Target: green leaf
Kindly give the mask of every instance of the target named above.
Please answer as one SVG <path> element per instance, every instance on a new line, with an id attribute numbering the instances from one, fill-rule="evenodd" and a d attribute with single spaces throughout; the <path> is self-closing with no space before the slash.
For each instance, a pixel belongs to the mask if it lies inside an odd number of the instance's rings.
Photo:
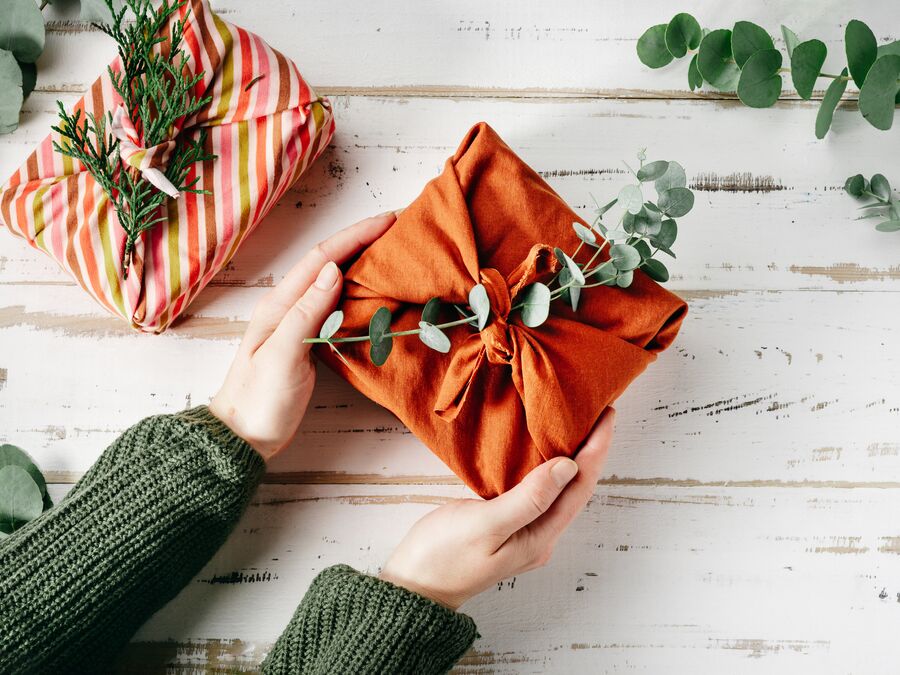
<path id="1" fill-rule="evenodd" d="M 637 179 L 642 182 L 654 181 L 662 176 L 668 168 L 669 162 L 663 160 L 659 160 L 646 164 L 637 171 Z"/>
<path id="2" fill-rule="evenodd" d="M 421 317 L 421 321 L 432 324 L 438 323 L 441 305 L 441 300 L 437 297 L 433 297 L 424 305 Z"/>
<path id="3" fill-rule="evenodd" d="M 698 22 L 692 15 L 685 13 L 679 13 L 670 21 L 665 30 L 664 37 L 666 47 L 673 57 L 680 58 L 686 55 L 688 49 L 696 49 L 702 37 L 702 30 Z"/>
<path id="4" fill-rule="evenodd" d="M 385 334 L 390 332 L 390 324 L 392 317 L 390 310 L 382 306 L 374 313 L 370 320 L 369 329 L 369 337 L 372 344 L 375 345 L 379 344 L 386 338 Z"/>
<path id="5" fill-rule="evenodd" d="M 624 241 L 630 238 L 631 234 L 624 230 L 619 230 L 618 229 L 609 231 L 606 235 L 606 239 L 612 242 L 620 241 Z"/>
<path id="6" fill-rule="evenodd" d="M 645 205 L 641 212 L 633 217 L 632 231 L 643 236 L 652 236 L 659 233 L 662 214 L 656 211 L 649 210 Z"/>
<path id="7" fill-rule="evenodd" d="M 568 268 L 561 270 L 559 280 L 561 286 L 566 286 L 562 291 L 562 297 L 566 303 L 570 305 L 573 311 L 577 311 L 582 289 L 580 285 L 575 285 L 567 286 L 572 280 Z"/>
<path id="8" fill-rule="evenodd" d="M 699 46 L 697 67 L 704 80 L 721 91 L 733 91 L 737 85 L 740 74 L 740 69 L 732 60 L 732 34 L 730 30 L 724 29 L 719 29 L 710 32 L 704 37 Z"/>
<path id="9" fill-rule="evenodd" d="M 845 32 L 845 46 L 850 74 L 858 87 L 862 87 L 869 71 L 877 57 L 877 41 L 872 31 L 864 22 L 854 19 L 848 23 Z"/>
<path id="10" fill-rule="evenodd" d="M 865 188 L 865 179 L 861 174 L 857 174 L 848 178 L 845 183 L 844 188 L 848 193 L 855 197 L 861 197 Z"/>
<path id="11" fill-rule="evenodd" d="M 677 224 L 675 220 L 670 219 L 662 221 L 660 231 L 656 236 L 652 238 L 652 243 L 659 248 L 663 248 L 668 249 L 673 245 L 677 237 Z"/>
<path id="12" fill-rule="evenodd" d="M 0 49 L 0 134 L 12 133 L 17 127 L 23 100 L 23 86 L 22 73 L 12 52 Z"/>
<path id="13" fill-rule="evenodd" d="M 869 69 L 865 82 L 861 85 L 858 104 L 861 115 L 873 126 L 882 130 L 887 130 L 891 128 L 894 115 L 895 101 L 898 91 L 898 84 L 897 80 L 900 75 L 900 55 L 887 55 L 878 59 Z"/>
<path id="14" fill-rule="evenodd" d="M 331 313 L 320 328 L 319 336 L 320 338 L 329 339 L 340 329 L 344 319 L 344 313 L 340 310 L 336 310 Z"/>
<path id="15" fill-rule="evenodd" d="M 667 24 L 660 24 L 647 29 L 638 40 L 637 45 L 637 54 L 642 63 L 651 68 L 659 68 L 665 66 L 673 60 L 673 56 L 666 47 L 665 38 Z"/>
<path id="16" fill-rule="evenodd" d="M 888 220 L 880 223 L 876 225 L 876 230 L 884 232 L 894 232 L 900 230 L 900 220 Z"/>
<path id="17" fill-rule="evenodd" d="M 643 196 L 639 187 L 635 185 L 625 185 L 620 191 L 618 197 L 618 202 L 621 207 L 632 214 L 637 214 L 643 206 Z"/>
<path id="18" fill-rule="evenodd" d="M 690 62 L 688 70 L 688 83 L 691 91 L 701 88 L 703 84 L 703 77 L 700 72 L 698 66 L 698 54 L 694 54 L 694 55 Z"/>
<path id="19" fill-rule="evenodd" d="M 618 199 L 614 199 L 609 202 L 603 206 L 598 208 L 597 211 L 598 216 L 601 217 L 608 211 L 617 203 Z"/>
<path id="20" fill-rule="evenodd" d="M 687 182 L 685 172 L 682 166 L 677 161 L 671 161 L 665 173 L 662 177 L 656 180 L 654 186 L 657 194 L 661 194 L 669 189 L 677 187 L 686 187 Z"/>
<path id="21" fill-rule="evenodd" d="M 665 214 L 673 218 L 681 217 L 685 215 L 693 208 L 694 202 L 694 196 L 691 190 L 683 187 L 674 187 L 660 194 L 659 201 L 659 205 Z"/>
<path id="22" fill-rule="evenodd" d="M 790 29 L 782 24 L 781 29 L 789 58 L 792 58 L 794 49 L 800 41 L 798 36 Z"/>
<path id="23" fill-rule="evenodd" d="M 421 321 L 418 324 L 421 331 L 418 335 L 420 340 L 427 346 L 432 349 L 441 353 L 449 353 L 451 346 L 451 342 L 444 332 L 429 322 Z"/>
<path id="24" fill-rule="evenodd" d="M 3 8 L 0 12 L 0 49 L 11 51 L 17 60 L 28 63 L 34 63 L 43 52 L 45 41 L 45 30 L 43 18 L 35 0 L 3 0 Z"/>
<path id="25" fill-rule="evenodd" d="M 589 245 L 593 246 L 597 246 L 597 239 L 593 230 L 577 222 L 573 222 L 572 226 L 576 234 L 580 240 Z"/>
<path id="26" fill-rule="evenodd" d="M 645 240 L 641 239 L 632 244 L 638 252 L 641 257 L 642 261 L 645 261 L 651 257 L 652 255 L 649 245 Z"/>
<path id="27" fill-rule="evenodd" d="M 38 485 L 27 471 L 19 466 L 8 465 L 0 468 L 0 522 L 7 526 L 11 530 L 38 517 L 43 512 L 43 499 L 41 491 Z"/>
<path id="28" fill-rule="evenodd" d="M 627 288 L 632 284 L 633 280 L 633 271 L 630 270 L 625 272 L 621 272 L 615 279 L 616 285 L 622 288 Z"/>
<path id="29" fill-rule="evenodd" d="M 669 279 L 669 273 L 667 268 L 661 261 L 654 259 L 649 259 L 644 262 L 641 268 L 649 277 L 658 282 L 667 282 Z"/>
<path id="30" fill-rule="evenodd" d="M 742 69 L 737 89 L 738 96 L 745 105 L 756 108 L 764 108 L 772 106 L 779 98 L 782 88 L 782 79 L 779 73 L 782 63 L 782 55 L 780 51 L 773 49 L 764 49 L 753 54 L 747 59 Z"/>
<path id="31" fill-rule="evenodd" d="M 877 51 L 877 57 L 876 59 L 886 55 L 894 54 L 892 55 L 900 55 L 900 40 L 878 46 Z"/>
<path id="32" fill-rule="evenodd" d="M 470 307 L 477 317 L 476 327 L 480 331 L 484 329 L 488 322 L 491 310 L 490 301 L 485 287 L 481 284 L 477 284 L 470 289 L 468 300 Z"/>
<path id="33" fill-rule="evenodd" d="M 392 350 L 393 341 L 393 337 L 384 337 L 378 344 L 370 343 L 370 358 L 373 364 L 379 367 L 383 365 L 387 360 Z"/>
<path id="34" fill-rule="evenodd" d="M 7 466 L 17 466 L 27 471 L 38 486 L 43 496 L 47 494 L 45 478 L 33 459 L 23 450 L 16 446 L 8 444 L 4 444 L 0 446 L 0 468 Z"/>
<path id="35" fill-rule="evenodd" d="M 80 21 L 110 25 L 113 19 L 105 0 L 80 0 L 81 7 L 80 16 Z M 114 0 L 114 8 L 117 10 L 121 9 L 124 0 Z"/>
<path id="36" fill-rule="evenodd" d="M 538 282 L 527 286 L 522 295 L 522 305 L 521 314 L 524 325 L 530 327 L 537 327 L 543 324 L 549 316 L 549 312 L 551 297 L 551 291 L 545 284 Z"/>
<path id="37" fill-rule="evenodd" d="M 583 285 L 585 282 L 585 278 L 581 269 L 574 260 L 558 247 L 557 246 L 554 250 L 556 256 L 561 265 L 562 265 L 568 270 L 570 277 L 574 280 L 576 284 Z"/>
<path id="38" fill-rule="evenodd" d="M 821 40 L 813 39 L 802 43 L 796 46 L 791 57 L 791 72 L 793 84 L 798 94 L 805 100 L 809 100 L 826 58 L 827 52 L 827 47 Z"/>
<path id="39" fill-rule="evenodd" d="M 847 75 L 847 69 L 844 68 L 841 74 L 842 78 L 838 78 L 832 81 L 826 91 L 817 114 L 815 129 L 815 134 L 818 139 L 823 139 L 827 133 L 831 125 L 835 109 L 840 101 L 847 87 L 847 80 L 841 79 Z"/>
<path id="40" fill-rule="evenodd" d="M 743 69 L 749 58 L 759 51 L 768 50 L 774 50 L 774 44 L 770 35 L 759 25 L 746 21 L 738 21 L 735 25 L 732 32 L 731 43 L 734 60 L 739 68 Z"/>
<path id="41" fill-rule="evenodd" d="M 891 187 L 885 176 L 881 174 L 876 174 L 872 176 L 870 183 L 870 191 L 884 201 L 889 201 L 891 197 Z"/>
<path id="42" fill-rule="evenodd" d="M 620 271 L 629 271 L 638 267 L 641 262 L 641 257 L 639 252 L 632 246 L 628 244 L 615 244 L 610 249 L 610 258 L 615 268 Z"/>
<path id="43" fill-rule="evenodd" d="M 23 99 L 26 99 L 34 89 L 36 85 L 37 73 L 36 63 L 28 63 L 17 61 L 18 64 L 22 73 L 22 77 Z"/>

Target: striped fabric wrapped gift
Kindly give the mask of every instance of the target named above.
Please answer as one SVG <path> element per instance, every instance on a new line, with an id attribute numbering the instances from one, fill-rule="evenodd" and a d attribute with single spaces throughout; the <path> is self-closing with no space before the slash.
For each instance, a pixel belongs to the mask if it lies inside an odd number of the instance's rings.
<path id="1" fill-rule="evenodd" d="M 217 17 L 204 0 L 191 0 L 179 11 L 183 17 L 189 10 L 183 43 L 192 73 L 205 72 L 195 92 L 198 97 L 211 96 L 212 101 L 172 132 L 195 139 L 201 129 L 207 129 L 206 150 L 217 159 L 195 164 L 187 179 L 200 176 L 196 187 L 210 194 L 183 193 L 161 208 L 163 221 L 144 233 L 135 247 L 130 270 L 125 275 L 121 261 L 127 240 L 107 195 L 81 163 L 53 150 L 54 132 L 43 140 L 26 162 L 0 190 L 0 219 L 11 231 L 54 258 L 99 303 L 141 331 L 163 332 L 228 261 L 277 201 L 323 151 L 333 135 L 334 121 L 328 100 L 317 96 L 301 77 L 295 65 L 256 36 Z M 98 116 L 115 111 L 122 102 L 104 73 L 75 106 Z M 160 152 L 155 148 L 133 148 L 129 164 L 135 165 Z M 118 58 L 110 67 L 117 72 L 122 68 Z"/>

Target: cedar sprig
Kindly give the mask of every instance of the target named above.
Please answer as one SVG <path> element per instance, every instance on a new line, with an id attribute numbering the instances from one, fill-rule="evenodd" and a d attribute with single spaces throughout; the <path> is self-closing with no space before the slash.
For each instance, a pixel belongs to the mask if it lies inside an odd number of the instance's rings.
<path id="1" fill-rule="evenodd" d="M 535 282 L 524 289 L 510 311 L 518 311 L 523 325 L 533 328 L 541 326 L 549 317 L 551 302 L 561 300 L 578 312 L 582 290 L 602 286 L 626 288 L 633 282 L 634 270 L 640 269 L 655 281 L 664 282 L 669 280 L 668 268 L 656 256 L 661 252 L 675 258 L 672 248 L 677 236 L 676 218 L 686 215 L 694 206 L 694 195 L 686 185 L 686 175 L 679 162 L 661 161 L 647 162 L 644 150 L 638 153 L 639 169 L 635 171 L 628 167 L 638 182 L 623 187 L 616 198 L 602 206 L 598 203 L 594 220 L 588 227 L 576 221 L 572 226 L 580 242 L 571 254 L 554 248 L 561 270 L 547 283 Z M 336 343 L 370 342 L 369 357 L 376 366 L 383 366 L 392 350 L 393 338 L 415 335 L 428 347 L 442 353 L 448 353 L 452 344 L 443 330 L 466 324 L 478 331 L 484 330 L 490 318 L 491 307 L 486 288 L 477 283 L 468 294 L 468 309 L 452 305 L 462 318 L 440 323 L 443 302 L 438 298 L 431 298 L 424 307 L 417 330 L 391 331 L 392 314 L 388 308 L 380 307 L 370 319 L 368 335 L 335 337 L 345 318 L 341 310 L 334 311 L 323 323 L 318 338 L 307 338 L 303 342 L 327 344 L 347 364 Z M 617 224 L 609 228 L 602 219 L 615 205 L 621 209 Z M 653 183 L 657 197 L 655 202 L 644 198 L 643 186 Z M 593 251 L 586 263 L 577 263 L 576 258 L 585 246 Z M 608 259 L 600 261 L 601 254 L 608 248 Z"/>
<path id="2" fill-rule="evenodd" d="M 120 72 L 108 70 L 111 81 L 145 146 L 150 147 L 169 140 L 177 131 L 181 121 L 195 113 L 211 101 L 211 97 L 197 98 L 192 92 L 203 77 L 203 71 L 192 76 L 187 66 L 187 54 L 181 47 L 187 15 L 173 22 L 169 37 L 160 34 L 174 14 L 184 6 L 186 0 L 164 0 L 157 12 L 149 0 L 126 0 L 121 9 L 116 9 L 113 0 L 105 0 L 112 19 L 110 24 L 93 24 L 116 41 L 122 68 Z M 127 236 L 122 260 L 123 274 L 127 276 L 135 244 L 144 232 L 166 219 L 157 214 L 169 197 L 156 188 L 135 169 L 122 165 L 119 140 L 106 131 L 113 114 L 98 118 L 91 114 L 83 115 L 80 110 L 70 115 L 59 101 L 60 125 L 52 128 L 61 136 L 61 143 L 52 143 L 58 152 L 81 161 L 105 191 L 116 209 L 119 221 Z M 194 163 L 216 159 L 205 150 L 206 132 L 202 129 L 194 140 L 188 139 L 177 144 L 164 171 L 166 178 L 181 192 L 208 195 L 208 191 L 194 189 L 199 177 L 187 178 Z M 168 54 L 161 54 L 156 47 L 169 41 Z M 125 22 L 127 13 L 133 14 L 133 21 Z"/>

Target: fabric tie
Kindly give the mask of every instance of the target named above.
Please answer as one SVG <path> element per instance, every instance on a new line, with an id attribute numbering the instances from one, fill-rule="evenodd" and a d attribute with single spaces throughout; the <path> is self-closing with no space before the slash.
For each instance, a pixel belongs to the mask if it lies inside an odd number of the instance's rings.
<path id="1" fill-rule="evenodd" d="M 110 131 L 120 142 L 120 152 L 122 160 L 128 165 L 138 170 L 152 185 L 172 198 L 177 198 L 180 192 L 166 177 L 163 170 L 166 166 L 176 144 L 176 140 L 170 140 L 151 147 L 145 148 L 129 116 L 121 104 L 115 110 Z"/>

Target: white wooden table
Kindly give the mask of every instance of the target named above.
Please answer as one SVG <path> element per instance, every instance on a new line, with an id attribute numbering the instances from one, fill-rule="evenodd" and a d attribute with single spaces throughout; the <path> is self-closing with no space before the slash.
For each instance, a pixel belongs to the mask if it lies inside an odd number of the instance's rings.
<path id="1" fill-rule="evenodd" d="M 499 585 L 467 605 L 483 636 L 458 667 L 458 673 L 629 672 L 872 673 L 897 671 L 900 610 L 900 236 L 875 233 L 840 188 L 849 173 L 882 171 L 899 184 L 898 131 L 877 132 L 845 102 L 826 141 L 814 140 L 815 104 L 789 96 L 768 111 L 749 110 L 725 95 L 687 92 L 686 62 L 653 72 L 639 65 L 634 42 L 644 29 L 686 9 L 713 28 L 750 18 L 777 34 L 779 22 L 828 43 L 831 66 L 843 59 L 842 27 L 853 16 L 869 21 L 880 40 L 900 38 L 900 6 L 892 0 L 735 3 L 700 1 L 521 2 L 352 0 L 327 4 L 284 0 L 213 0 L 225 18 L 256 31 L 297 62 L 306 77 L 333 100 L 339 130 L 332 146 L 304 182 L 292 190 L 176 328 L 159 337 L 134 334 L 100 309 L 48 259 L 0 233 L 0 438 L 30 450 L 48 474 L 58 499 L 122 430 L 147 414 L 175 411 L 208 401 L 221 381 L 255 301 L 316 241 L 353 220 L 410 202 L 473 123 L 484 118 L 573 205 L 588 214 L 589 194 L 615 194 L 622 183 L 621 162 L 646 145 L 651 156 L 680 160 L 698 197 L 694 212 L 683 219 L 671 286 L 692 306 L 677 343 L 620 399 L 616 445 L 592 503 L 561 542 L 550 567 Z M 412 522 L 435 505 L 468 492 L 402 425 L 325 369 L 295 449 L 279 460 L 231 539 L 193 582 L 139 632 L 130 651 L 131 672 L 252 672 L 287 621 L 316 571 L 340 561 L 374 573 Z M 113 46 L 101 33 L 57 15 L 20 130 L 0 139 L 0 174 L 9 175 L 53 123 L 55 100 L 72 103 L 113 55 Z"/>

